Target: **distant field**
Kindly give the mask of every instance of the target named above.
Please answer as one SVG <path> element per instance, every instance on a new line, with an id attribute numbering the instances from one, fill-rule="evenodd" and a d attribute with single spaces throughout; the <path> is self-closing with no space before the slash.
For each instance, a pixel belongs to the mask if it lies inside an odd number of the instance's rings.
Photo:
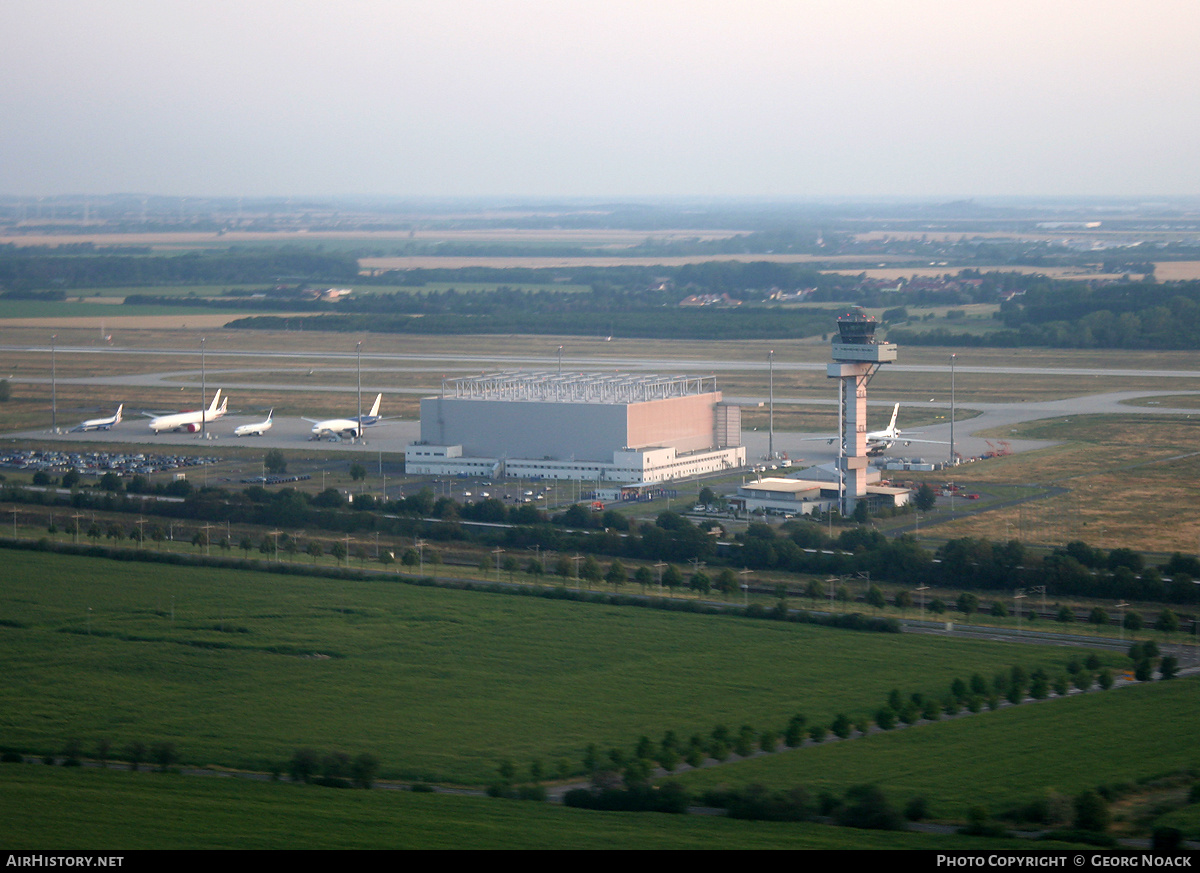
<path id="1" fill-rule="evenodd" d="M 1161 261 L 1155 263 L 1155 277 L 1158 282 L 1173 281 L 1188 281 L 1200 279 L 1200 261 Z"/>
<path id="2" fill-rule="evenodd" d="M 568 256 L 457 256 L 453 255 L 441 256 L 425 255 L 360 258 L 360 267 L 364 270 L 387 270 L 482 267 L 510 267 L 533 268 L 627 266 L 678 266 L 689 264 L 725 261 L 791 263 L 838 263 L 855 264 L 878 263 L 882 258 L 878 255 L 820 255 L 757 253 L 753 254 L 706 254 L 682 256 L 632 256 L 615 250 L 608 255 Z M 884 260 L 895 263 L 919 260 L 909 256 L 889 256 Z M 862 270 L 855 269 L 848 271 L 855 275 Z"/>
<path id="3" fill-rule="evenodd" d="M 595 228 L 565 229 L 480 228 L 469 230 L 442 230 L 408 229 L 392 230 L 232 232 L 173 232 L 57 235 L 53 234 L 22 234 L 0 235 L 0 244 L 55 246 L 90 243 L 100 246 L 124 245 L 186 247 L 217 244 L 225 246 L 241 243 L 320 243 L 326 241 L 434 241 L 438 240 L 495 243 L 530 242 L 573 242 L 583 245 L 637 245 L 650 238 L 660 241 L 679 239 L 721 239 L 747 232 L 738 230 L 666 229 L 646 231 Z"/>
<path id="4" fill-rule="evenodd" d="M 1014 806 L 1045 798 L 1049 790 L 1070 797 L 1086 789 L 1200 768 L 1200 747 L 1188 740 L 1190 726 L 1200 721 L 1200 679 L 1148 684 L 1021 705 L 976 715 L 753 759 L 724 768 L 691 772 L 679 778 L 690 788 L 761 783 L 774 788 L 803 786 L 814 794 L 825 788 L 839 793 L 855 784 L 874 782 L 899 804 L 916 795 L 929 799 L 932 816 L 965 819 L 968 807 L 981 803 L 994 815 Z"/>
<path id="5" fill-rule="evenodd" d="M 376 754 L 388 776 L 477 784 L 487 782 L 504 757 L 579 773 L 586 744 L 631 749 L 641 735 L 708 733 L 717 723 L 782 728 L 795 711 L 826 723 L 838 711 L 868 716 L 892 688 L 933 693 L 976 671 L 988 676 L 1015 663 L 1060 669 L 1068 654 L 1057 648 L 902 635 L 856 633 L 789 624 L 426 588 L 375 580 L 359 582 L 123 562 L 7 551 L 8 581 L 0 593 L 0 653 L 8 678 L 0 687 L 0 742 L 32 753 L 58 750 L 73 737 L 90 746 L 103 736 L 122 749 L 130 740 L 175 742 L 185 762 L 269 769 L 303 746 Z"/>
<path id="6" fill-rule="evenodd" d="M 830 269 L 822 272 L 850 275 L 865 273 L 868 278 L 879 279 L 907 279 L 915 276 L 934 277 L 957 274 L 963 269 L 977 270 L 981 272 L 1000 272 L 1042 275 L 1057 279 L 1105 279 L 1120 280 L 1123 274 L 1101 273 L 1098 263 L 1095 268 L 1075 266 L 1056 267 L 1050 266 L 953 264 L 931 266 L 914 264 L 910 267 L 869 267 L 863 270 L 851 269 Z M 884 258 L 877 257 L 872 260 L 897 261 L 891 256 Z M 1163 276 L 1156 274 L 1161 282 Z"/>
<path id="7" fill-rule="evenodd" d="M 444 292 L 452 289 L 460 293 L 484 293 L 494 291 L 500 286 L 528 292 L 577 293 L 591 292 L 590 286 L 559 283 L 536 284 L 532 283 L 474 283 L 433 282 L 418 286 L 388 286 L 380 287 L 363 285 L 354 287 L 357 293 L 390 293 L 394 292 L 411 293 L 423 293 Z"/>

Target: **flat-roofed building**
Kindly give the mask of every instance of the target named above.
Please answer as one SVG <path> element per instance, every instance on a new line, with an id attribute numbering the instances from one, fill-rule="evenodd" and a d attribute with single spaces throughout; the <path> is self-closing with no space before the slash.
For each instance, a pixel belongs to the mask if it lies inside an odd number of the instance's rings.
<path id="1" fill-rule="evenodd" d="M 735 501 L 738 506 L 748 512 L 760 511 L 780 515 L 805 515 L 813 512 L 824 513 L 839 506 L 839 483 L 823 479 L 782 478 L 765 478 L 748 482 L 739 487 Z M 865 486 L 869 511 L 876 511 L 882 507 L 903 506 L 908 502 L 910 491 L 906 488 L 874 484 Z"/>
<path id="2" fill-rule="evenodd" d="M 441 395 L 421 399 L 421 440 L 406 449 L 406 466 L 409 473 L 437 475 L 506 475 L 526 478 L 575 479 L 632 483 L 681 479 L 745 466 L 745 450 L 740 443 L 740 407 L 724 403 L 713 377 L 533 372 L 501 372 L 444 381 Z"/>

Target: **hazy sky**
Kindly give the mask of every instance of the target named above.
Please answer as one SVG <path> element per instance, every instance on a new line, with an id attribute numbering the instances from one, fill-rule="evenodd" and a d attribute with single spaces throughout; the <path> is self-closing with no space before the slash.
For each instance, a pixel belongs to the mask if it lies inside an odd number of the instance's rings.
<path id="1" fill-rule="evenodd" d="M 1200 194 L 1200 3 L 1195 0 L 721 0 L 178 0 L 3 0 L 0 4 L 0 194 L 142 192 L 179 195 L 598 196 L 602 197 L 737 196 L 791 198 L 852 196 L 1123 195 Z"/>

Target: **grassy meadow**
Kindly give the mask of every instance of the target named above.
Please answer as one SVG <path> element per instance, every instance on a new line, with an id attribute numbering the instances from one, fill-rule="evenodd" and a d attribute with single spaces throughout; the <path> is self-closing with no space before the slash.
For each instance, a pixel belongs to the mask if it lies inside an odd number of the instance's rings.
<path id="1" fill-rule="evenodd" d="M 25 552 L 8 552 L 8 581 L 0 595 L 0 653 L 9 679 L 0 688 L 0 744 L 31 753 L 59 752 L 70 739 L 90 750 L 103 737 L 119 750 L 131 741 L 174 743 L 184 761 L 268 770 L 287 761 L 297 747 L 369 752 L 379 757 L 385 777 L 486 784 L 506 757 L 523 769 L 536 758 L 553 771 L 579 773 L 585 746 L 632 748 L 641 735 L 708 733 L 718 723 L 781 730 L 795 711 L 826 724 L 839 711 L 855 717 L 871 715 L 890 691 L 941 693 L 955 677 L 988 676 L 1013 664 L 1060 671 L 1068 656 L 1064 649 L 906 635 L 869 634 L 752 620 L 419 587 L 375 580 L 358 582 L 122 562 Z"/>

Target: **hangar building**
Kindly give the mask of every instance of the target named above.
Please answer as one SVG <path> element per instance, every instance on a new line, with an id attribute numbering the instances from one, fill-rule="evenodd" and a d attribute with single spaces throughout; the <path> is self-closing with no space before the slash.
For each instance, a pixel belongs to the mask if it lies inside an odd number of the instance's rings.
<path id="1" fill-rule="evenodd" d="M 740 407 L 724 403 L 713 377 L 505 371 L 443 381 L 441 395 L 421 399 L 421 440 L 406 448 L 406 469 L 413 474 L 507 476 L 530 478 L 571 479 L 633 483 L 678 479 L 745 466 L 745 449 L 741 445 Z"/>

